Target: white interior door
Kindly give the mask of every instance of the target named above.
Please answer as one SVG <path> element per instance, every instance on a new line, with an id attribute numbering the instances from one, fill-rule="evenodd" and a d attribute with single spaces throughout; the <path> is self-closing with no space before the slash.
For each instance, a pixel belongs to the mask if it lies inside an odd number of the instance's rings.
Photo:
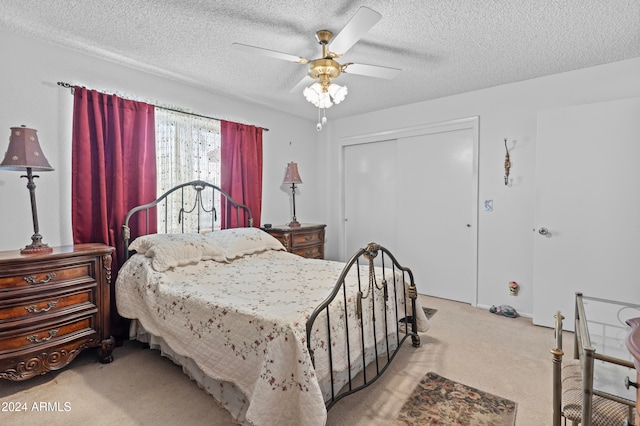
<path id="1" fill-rule="evenodd" d="M 419 293 L 475 304 L 477 283 L 477 118 L 470 126 L 468 122 L 448 128 L 436 127 L 410 132 L 392 140 L 376 141 L 373 134 L 371 142 L 344 146 L 343 150 L 344 170 L 345 222 L 344 235 L 347 258 L 356 250 L 368 242 L 374 241 L 388 248 L 403 265 L 412 269 Z"/>
<path id="2" fill-rule="evenodd" d="M 536 157 L 536 200 L 534 248 L 534 294 L 533 323 L 552 327 L 554 313 L 558 310 L 562 311 L 568 329 L 573 329 L 574 293 L 579 291 L 586 295 L 640 304 L 640 192 L 638 188 L 640 181 L 640 99 L 635 98 L 540 112 L 538 118 Z"/>

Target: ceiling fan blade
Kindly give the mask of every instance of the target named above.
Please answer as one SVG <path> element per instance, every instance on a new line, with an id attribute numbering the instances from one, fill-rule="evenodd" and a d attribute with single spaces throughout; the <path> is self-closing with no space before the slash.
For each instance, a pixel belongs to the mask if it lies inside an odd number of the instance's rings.
<path id="1" fill-rule="evenodd" d="M 382 15 L 372 9 L 362 6 L 345 26 L 333 39 L 329 44 L 331 52 L 333 52 L 339 55 L 344 54 L 366 33 L 381 19 Z"/>
<path id="2" fill-rule="evenodd" d="M 269 56 L 275 58 L 297 63 L 304 64 L 308 63 L 307 59 L 297 56 L 268 49 L 247 45 L 239 43 L 233 43 L 232 46 L 237 50 L 247 53 L 253 54 L 257 54 Z"/>
<path id="3" fill-rule="evenodd" d="M 355 74 L 387 79 L 392 79 L 398 76 L 401 70 L 401 69 L 371 65 L 363 64 L 350 64 L 342 71 L 348 74 Z"/>
<path id="4" fill-rule="evenodd" d="M 290 93 L 292 93 L 302 91 L 303 88 L 309 86 L 315 82 L 315 80 L 307 75 L 294 86 L 290 91 Z"/>

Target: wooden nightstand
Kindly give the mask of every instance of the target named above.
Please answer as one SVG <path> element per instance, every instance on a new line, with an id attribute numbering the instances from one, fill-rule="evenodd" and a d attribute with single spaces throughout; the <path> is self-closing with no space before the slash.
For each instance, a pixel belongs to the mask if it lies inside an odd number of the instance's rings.
<path id="1" fill-rule="evenodd" d="M 290 227 L 286 225 L 280 225 L 262 229 L 278 239 L 285 247 L 290 252 L 307 258 L 324 259 L 324 238 L 326 225 L 322 224 L 301 224 L 301 227 Z"/>
<path id="2" fill-rule="evenodd" d="M 111 353 L 116 342 L 110 335 L 110 300 L 111 254 L 115 249 L 102 244 L 81 244 L 72 246 L 58 247 L 49 254 L 22 255 L 17 251 L 0 252 L 0 378 L 16 381 L 24 380 L 66 366 L 84 349 L 91 347 L 101 347 L 100 359 L 104 364 L 113 360 Z"/>

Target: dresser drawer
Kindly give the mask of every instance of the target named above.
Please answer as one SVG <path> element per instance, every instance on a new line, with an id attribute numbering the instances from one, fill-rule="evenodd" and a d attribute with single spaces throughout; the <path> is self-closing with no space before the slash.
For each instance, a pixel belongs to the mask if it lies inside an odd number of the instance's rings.
<path id="1" fill-rule="evenodd" d="M 319 232 L 311 232 L 307 233 L 292 234 L 292 247 L 294 248 L 303 246 L 308 245 L 316 245 L 322 242 L 321 235 Z"/>
<path id="2" fill-rule="evenodd" d="M 292 253 L 296 254 L 303 257 L 313 259 L 322 259 L 323 255 L 322 248 L 317 245 L 316 246 L 293 248 Z"/>
<path id="3" fill-rule="evenodd" d="M 53 344 L 59 341 L 78 338 L 80 336 L 97 332 L 92 328 L 93 320 L 93 315 L 89 315 L 73 320 L 61 323 L 44 324 L 38 327 L 26 328 L 19 330 L 14 333 L 4 333 L 0 334 L 0 355 L 7 352 L 24 349 L 30 349 L 39 345 L 52 343 Z"/>
<path id="4" fill-rule="evenodd" d="M 71 292 L 55 292 L 28 297 L 4 300 L 0 300 L 0 332 L 5 328 L 10 327 L 11 323 L 18 322 L 28 325 L 29 322 L 35 322 L 62 315 L 66 315 L 75 311 L 95 307 L 94 303 L 96 299 L 94 292 L 95 286 L 81 288 Z"/>
<path id="5" fill-rule="evenodd" d="M 31 268 L 25 268 L 18 270 L 11 271 L 11 275 L 0 275 L 0 292 L 5 292 L 20 289 L 32 289 L 35 291 L 43 291 L 50 287 L 63 285 L 71 281 L 82 279 L 89 280 L 93 280 L 93 264 L 88 262 L 72 265 L 59 265 L 61 266 L 50 265 L 44 269 L 40 264 Z"/>

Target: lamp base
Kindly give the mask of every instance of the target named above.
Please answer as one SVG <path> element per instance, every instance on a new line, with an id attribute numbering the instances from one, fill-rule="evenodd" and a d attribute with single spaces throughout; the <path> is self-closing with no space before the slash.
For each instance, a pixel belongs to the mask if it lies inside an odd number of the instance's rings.
<path id="1" fill-rule="evenodd" d="M 54 250 L 46 244 L 42 242 L 42 236 L 37 231 L 31 236 L 32 243 L 21 250 L 20 251 L 21 254 L 45 254 L 50 253 Z M 34 223 L 38 224 L 37 223 L 37 219 L 34 219 Z"/>
<path id="2" fill-rule="evenodd" d="M 302 225 L 296 220 L 294 220 L 287 225 L 292 228 L 299 227 Z"/>
<path id="3" fill-rule="evenodd" d="M 54 249 L 45 244 L 35 245 L 31 244 L 33 245 L 29 245 L 22 249 L 20 251 L 21 254 L 44 254 L 51 253 Z"/>

